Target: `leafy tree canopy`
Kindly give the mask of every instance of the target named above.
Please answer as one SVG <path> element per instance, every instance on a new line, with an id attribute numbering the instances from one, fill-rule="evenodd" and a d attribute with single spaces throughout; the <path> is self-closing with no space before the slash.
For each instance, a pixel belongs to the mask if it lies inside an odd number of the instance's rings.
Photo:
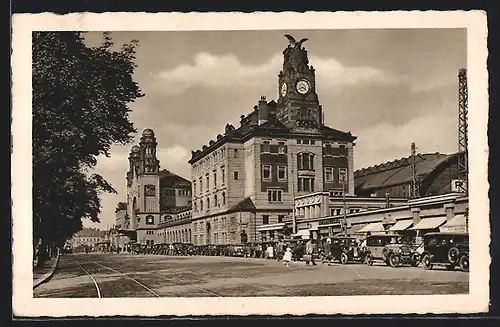
<path id="1" fill-rule="evenodd" d="M 130 111 L 129 104 L 143 96 L 138 85 L 133 79 L 135 54 L 138 43 L 134 40 L 122 46 L 120 50 L 114 50 L 114 44 L 109 33 L 104 33 L 104 41 L 100 46 L 90 47 L 85 44 L 84 34 L 79 32 L 34 32 L 32 36 L 33 148 L 33 212 L 34 236 L 50 242 L 66 238 L 82 228 L 82 219 L 90 219 L 97 223 L 101 207 L 99 195 L 103 192 L 116 193 L 113 187 L 101 176 L 92 172 L 99 155 L 109 156 L 111 144 L 127 144 L 133 139 L 133 135 L 136 131 L 128 116 Z"/>

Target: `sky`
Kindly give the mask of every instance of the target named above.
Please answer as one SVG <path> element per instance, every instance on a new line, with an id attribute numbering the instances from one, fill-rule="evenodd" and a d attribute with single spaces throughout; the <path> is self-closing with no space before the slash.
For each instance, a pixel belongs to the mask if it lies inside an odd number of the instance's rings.
<path id="1" fill-rule="evenodd" d="M 348 132 L 358 137 L 354 150 L 354 167 L 359 169 L 410 155 L 410 143 L 415 141 L 418 153 L 440 152 L 452 153 L 457 151 L 458 102 L 458 70 L 466 67 L 466 29 L 356 29 L 352 30 L 297 30 L 219 31 L 112 32 L 112 37 L 118 46 L 134 39 L 138 40 L 135 78 L 145 96 L 131 104 L 130 118 L 138 132 L 134 142 L 138 142 L 143 128 L 154 129 L 158 144 L 157 153 L 161 169 L 168 169 L 190 180 L 190 150 L 197 150 L 223 132 L 227 122 L 239 127 L 240 115 L 250 113 L 262 95 L 275 100 L 278 95 L 277 75 L 282 67 L 283 51 L 289 43 L 283 34 L 290 34 L 298 40 L 304 37 L 309 39 L 303 44 L 308 52 L 309 62 L 316 70 L 316 89 L 325 114 L 325 125 Z M 104 229 L 112 227 L 115 221 L 114 210 L 118 202 L 126 200 L 126 186 L 125 175 L 128 169 L 128 152 L 134 143 L 124 146 L 113 146 L 110 158 L 100 157 L 95 170 L 114 186 L 119 194 L 102 194 L 101 223 L 84 222 L 84 226 Z M 86 38 L 88 45 L 98 45 L 102 40 L 102 32 L 88 32 Z"/>

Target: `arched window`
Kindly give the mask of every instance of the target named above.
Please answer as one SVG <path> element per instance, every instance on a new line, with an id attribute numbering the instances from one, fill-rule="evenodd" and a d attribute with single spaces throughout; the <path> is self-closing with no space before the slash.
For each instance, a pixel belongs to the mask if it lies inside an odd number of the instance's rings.
<path id="1" fill-rule="evenodd" d="M 203 200 L 200 200 L 200 211 L 201 211 L 205 210 L 203 208 Z"/>
<path id="2" fill-rule="evenodd" d="M 210 206 L 210 198 L 207 198 L 206 202 L 207 200 L 207 210 L 209 210 Z"/>
<path id="3" fill-rule="evenodd" d="M 218 205 L 218 199 L 217 195 L 214 195 L 214 206 L 217 207 Z"/>
<path id="4" fill-rule="evenodd" d="M 225 205 L 226 201 L 226 195 L 224 191 L 222 194 L 222 205 Z"/>

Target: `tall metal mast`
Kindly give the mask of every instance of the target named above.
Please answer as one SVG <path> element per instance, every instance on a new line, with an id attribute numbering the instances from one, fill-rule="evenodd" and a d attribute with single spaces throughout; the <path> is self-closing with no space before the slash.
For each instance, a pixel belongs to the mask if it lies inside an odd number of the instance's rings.
<path id="1" fill-rule="evenodd" d="M 412 142 L 411 145 L 411 157 L 412 175 L 412 179 L 410 196 L 412 199 L 420 197 L 419 196 L 419 184 L 416 166 L 416 147 L 414 142 Z"/>
<path id="2" fill-rule="evenodd" d="M 459 186 L 461 192 L 468 193 L 468 121 L 467 123 L 468 115 L 468 95 L 467 76 L 466 69 L 463 68 L 459 70 L 458 80 L 458 100 L 459 104 L 458 125 L 458 177 L 464 182 Z"/>

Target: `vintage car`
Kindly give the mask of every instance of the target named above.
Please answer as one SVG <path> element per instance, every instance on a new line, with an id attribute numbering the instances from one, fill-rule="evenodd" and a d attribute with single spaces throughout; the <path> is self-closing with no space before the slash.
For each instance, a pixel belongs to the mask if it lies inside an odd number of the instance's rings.
<path id="1" fill-rule="evenodd" d="M 234 245 L 232 246 L 231 247 L 231 256 L 236 257 L 245 257 L 245 247 L 242 245 Z"/>
<path id="2" fill-rule="evenodd" d="M 444 265 L 447 270 L 454 270 L 457 265 L 464 271 L 469 271 L 469 237 L 467 233 L 435 232 L 424 234 L 423 241 L 424 249 L 422 255 L 422 262 L 424 269 L 428 270 L 432 269 L 434 265 Z"/>
<path id="3" fill-rule="evenodd" d="M 337 260 L 341 263 L 344 264 L 355 261 L 361 262 L 365 260 L 365 252 L 361 250 L 358 246 L 357 240 L 353 237 L 343 236 L 337 236 L 331 237 L 330 252 L 331 260 Z"/>
<path id="4" fill-rule="evenodd" d="M 401 236 L 392 234 L 376 234 L 374 235 L 369 235 L 363 243 L 366 245 L 362 246 L 362 251 L 365 252 L 365 263 L 371 265 L 375 262 L 382 262 L 388 265 L 395 267 L 399 266 L 402 263 L 410 264 L 414 266 L 418 265 L 420 257 L 415 248 L 411 245 L 403 243 L 401 239 Z"/>
<path id="5" fill-rule="evenodd" d="M 397 238 L 396 243 L 387 244 L 383 250 L 383 254 L 387 259 L 391 267 L 397 267 L 401 265 L 410 265 L 413 267 L 417 267 L 420 263 L 420 255 L 417 251 L 417 247 L 407 243 L 403 242 Z"/>

